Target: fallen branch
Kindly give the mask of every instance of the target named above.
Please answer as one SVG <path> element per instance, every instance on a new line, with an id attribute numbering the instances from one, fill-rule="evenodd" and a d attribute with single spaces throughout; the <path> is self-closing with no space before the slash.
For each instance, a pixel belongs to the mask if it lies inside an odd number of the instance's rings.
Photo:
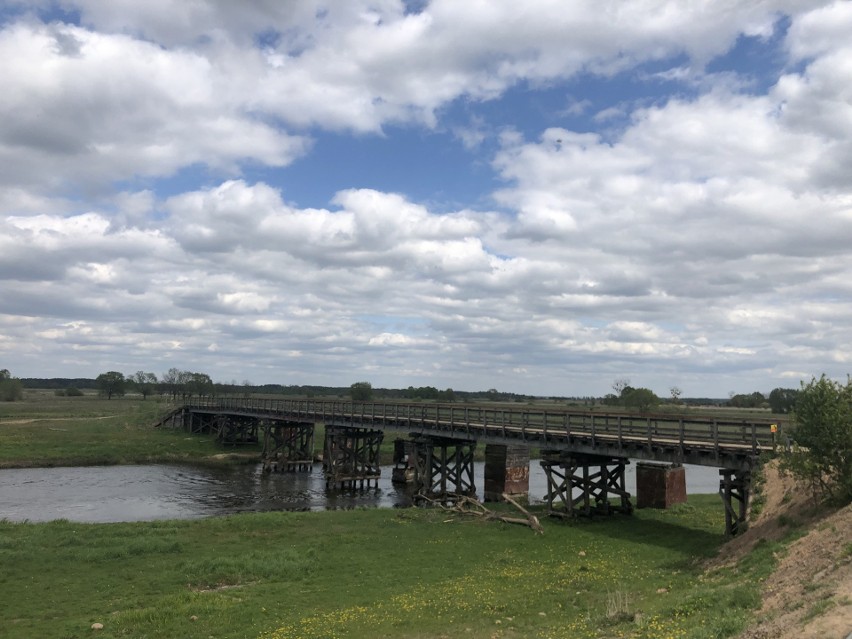
<path id="1" fill-rule="evenodd" d="M 534 530 L 540 534 L 543 534 L 543 529 L 537 517 L 528 511 L 516 501 L 506 493 L 502 493 L 502 498 L 522 512 L 526 516 L 528 525 Z"/>
<path id="2" fill-rule="evenodd" d="M 485 507 L 482 503 L 475 499 L 465 495 L 447 495 L 454 500 L 453 505 L 447 505 L 439 500 L 434 500 L 420 494 L 418 498 L 440 508 L 445 511 L 481 517 L 487 520 L 496 520 L 505 523 L 523 525 L 527 526 L 539 534 L 543 534 L 543 529 L 537 517 L 531 514 L 513 499 L 505 494 L 501 495 L 504 499 L 522 512 L 527 517 L 524 519 L 502 515 Z M 444 520 L 448 522 L 453 520 Z"/>

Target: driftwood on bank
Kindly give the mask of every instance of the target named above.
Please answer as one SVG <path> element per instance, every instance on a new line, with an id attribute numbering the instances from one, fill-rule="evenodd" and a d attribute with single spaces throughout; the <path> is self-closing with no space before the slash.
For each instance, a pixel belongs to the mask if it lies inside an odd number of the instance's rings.
<path id="1" fill-rule="evenodd" d="M 513 517 L 500 514 L 487 508 L 477 500 L 465 495 L 455 495 L 455 503 L 450 506 L 444 504 L 421 495 L 421 499 L 448 512 L 481 517 L 487 520 L 496 520 L 506 523 L 523 525 L 527 526 L 539 534 L 543 534 L 543 529 L 537 517 L 524 508 L 504 492 L 501 497 L 508 503 L 512 505 L 525 515 L 525 518 Z"/>

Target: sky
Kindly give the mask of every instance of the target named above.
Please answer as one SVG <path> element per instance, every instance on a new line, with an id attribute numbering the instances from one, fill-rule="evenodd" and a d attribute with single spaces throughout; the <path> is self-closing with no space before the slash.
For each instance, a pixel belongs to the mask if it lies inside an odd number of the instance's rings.
<path id="1" fill-rule="evenodd" d="M 214 381 L 347 386 L 357 380 L 395 389 L 416 386 L 567 396 L 605 395 L 617 378 L 667 397 L 674 386 L 686 396 L 718 397 L 793 386 L 823 373 L 844 381 L 852 365 L 852 3 L 793 0 L 526 0 L 346 0 L 146 0 L 0 1 L 0 366 L 20 377 L 94 377 L 106 371 L 163 373 L 171 367 L 210 374 Z"/>

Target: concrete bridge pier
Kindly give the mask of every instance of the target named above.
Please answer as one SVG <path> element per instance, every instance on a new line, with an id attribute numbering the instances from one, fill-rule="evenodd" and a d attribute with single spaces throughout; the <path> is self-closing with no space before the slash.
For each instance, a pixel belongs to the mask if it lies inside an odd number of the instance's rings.
<path id="1" fill-rule="evenodd" d="M 734 536 L 745 531 L 748 526 L 748 519 L 751 491 L 751 470 L 720 469 L 720 488 L 719 493 L 722 498 L 725 509 L 726 525 L 726 535 Z"/>
<path id="2" fill-rule="evenodd" d="M 394 467 L 392 471 L 392 482 L 398 484 L 409 484 L 415 481 L 416 466 L 415 461 L 415 446 L 413 441 L 408 439 L 399 438 L 394 441 L 394 454 L 393 461 Z"/>
<path id="3" fill-rule="evenodd" d="M 476 496 L 473 459 L 476 442 L 472 440 L 461 440 L 437 437 L 417 436 L 413 441 L 415 477 L 415 485 L 417 489 L 416 501 L 432 500 L 445 504 L 452 504 L 461 496 Z"/>
<path id="4" fill-rule="evenodd" d="M 327 488 L 334 487 L 346 489 L 378 487 L 378 480 L 380 476 L 380 467 L 379 454 L 384 432 L 380 430 L 335 426 L 326 426 L 323 454 L 323 466 L 325 473 Z"/>
<path id="5" fill-rule="evenodd" d="M 528 446 L 486 444 L 485 451 L 484 482 L 484 501 L 489 502 L 503 501 L 501 495 L 505 493 L 513 497 L 528 498 L 529 492 L 530 455 Z"/>
<path id="6" fill-rule="evenodd" d="M 632 513 L 633 507 L 625 484 L 626 468 L 630 461 L 625 458 L 596 455 L 589 455 L 543 451 L 542 467 L 547 477 L 547 493 L 545 497 L 550 515 L 568 517 L 580 515 L 590 516 L 594 514 Z"/>
<path id="7" fill-rule="evenodd" d="M 295 423 L 276 420 L 267 420 L 262 423 L 263 437 L 263 447 L 262 454 L 263 472 L 306 472 L 311 470 L 313 462 L 314 434 L 314 423 Z"/>

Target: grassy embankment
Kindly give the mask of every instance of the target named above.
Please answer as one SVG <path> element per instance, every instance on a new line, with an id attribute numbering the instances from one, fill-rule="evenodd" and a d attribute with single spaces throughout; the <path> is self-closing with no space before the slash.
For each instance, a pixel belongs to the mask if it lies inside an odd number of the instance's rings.
<path id="1" fill-rule="evenodd" d="M 634 516 L 572 522 L 546 521 L 543 537 L 523 527 L 477 521 L 439 511 L 387 510 L 315 513 L 267 513 L 201 520 L 122 524 L 14 524 L 0 520 L 0 634 L 11 639 L 37 637 L 259 637 L 279 639 L 294 637 L 636 637 L 640 638 L 689 637 L 704 639 L 729 636 L 741 627 L 759 601 L 759 580 L 769 572 L 777 544 L 764 544 L 741 565 L 704 575 L 699 564 L 722 544 L 723 512 L 717 496 L 691 497 L 689 504 L 669 511 L 638 511 Z M 220 452 L 211 439 L 149 428 L 166 407 L 150 400 L 42 397 L 23 403 L 0 405 L 0 463 L 7 466 L 195 460 L 209 458 Z M 94 622 L 103 623 L 103 631 L 90 630 Z"/>

